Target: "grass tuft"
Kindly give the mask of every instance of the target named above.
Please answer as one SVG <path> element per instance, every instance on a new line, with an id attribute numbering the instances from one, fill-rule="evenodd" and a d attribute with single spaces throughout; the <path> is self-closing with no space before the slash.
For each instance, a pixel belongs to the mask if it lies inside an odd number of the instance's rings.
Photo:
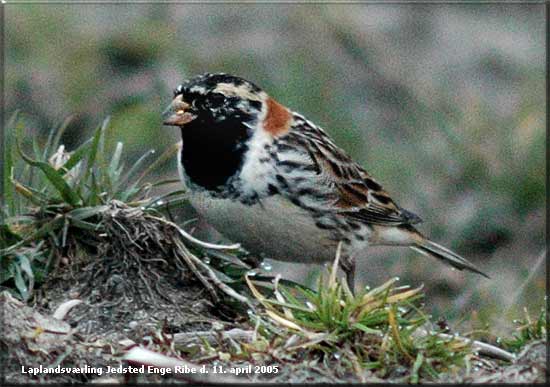
<path id="1" fill-rule="evenodd" d="M 124 206 L 137 208 L 151 205 L 150 189 L 169 182 L 143 183 L 144 178 L 148 177 L 155 168 L 175 153 L 175 148 L 170 148 L 147 168 L 144 163 L 149 162 L 152 151 L 146 153 L 130 168 L 126 168 L 120 159 L 124 147 L 120 142 L 111 155 L 103 147 L 103 137 L 108 125 L 107 119 L 98 127 L 91 138 L 72 152 L 68 152 L 60 141 L 68 121 L 51 131 L 42 150 L 34 140 L 31 155 L 27 154 L 20 143 L 23 136 L 24 124 L 15 116 L 9 121 L 16 134 L 15 141 L 8 141 L 5 170 L 4 196 L 7 200 L 2 210 L 3 222 L 0 226 L 0 285 L 16 290 L 21 299 L 27 300 L 31 297 L 36 283 L 40 282 L 56 267 L 58 262 L 76 245 L 89 248 L 98 247 L 98 235 L 107 232 L 104 220 L 106 211 L 115 202 L 124 203 Z"/>
<path id="2" fill-rule="evenodd" d="M 501 340 L 503 347 L 512 352 L 519 352 L 530 342 L 538 340 L 547 340 L 547 318 L 546 309 L 542 307 L 536 319 L 533 320 L 530 316 L 526 308 L 524 308 L 524 318 L 514 321 L 517 326 L 516 331 L 510 338 L 506 338 Z"/>
<path id="3" fill-rule="evenodd" d="M 265 310 L 256 317 L 270 334 L 286 338 L 278 344 L 288 352 L 298 352 L 306 349 L 313 350 L 309 354 L 321 353 L 324 359 L 337 358 L 341 373 L 353 372 L 361 379 L 368 370 L 380 378 L 400 376 L 411 382 L 418 382 L 419 378 L 437 379 L 442 372 L 456 372 L 469 367 L 469 362 L 474 353 L 469 342 L 454 336 L 441 336 L 439 330 L 422 311 L 418 302 L 423 298 L 421 288 L 411 289 L 406 286 L 396 286 L 398 279 L 394 278 L 371 290 L 364 290 L 354 295 L 349 289 L 345 281 L 338 280 L 333 267 L 329 273 L 320 277 L 317 291 L 280 285 L 277 280 L 271 290 L 271 296 L 264 296 L 258 289 L 260 283 L 247 278 L 248 284 L 255 298 L 264 306 Z"/>

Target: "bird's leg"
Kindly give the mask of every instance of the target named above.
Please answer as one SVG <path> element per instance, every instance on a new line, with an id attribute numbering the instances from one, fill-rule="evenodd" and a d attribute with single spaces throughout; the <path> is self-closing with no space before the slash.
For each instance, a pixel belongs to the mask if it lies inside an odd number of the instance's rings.
<path id="1" fill-rule="evenodd" d="M 356 265 L 355 258 L 351 256 L 346 254 L 341 261 L 340 265 L 342 269 L 346 275 L 346 279 L 348 286 L 353 294 L 355 294 L 355 269 Z"/>

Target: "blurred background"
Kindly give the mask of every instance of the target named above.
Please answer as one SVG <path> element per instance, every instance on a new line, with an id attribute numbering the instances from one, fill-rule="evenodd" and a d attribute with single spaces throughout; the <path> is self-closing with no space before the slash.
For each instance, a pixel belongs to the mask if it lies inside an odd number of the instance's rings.
<path id="1" fill-rule="evenodd" d="M 397 275 L 403 284 L 426 286 L 426 310 L 462 329 L 491 325 L 492 332 L 510 332 L 513 319 L 522 316 L 524 306 L 533 315 L 545 304 L 545 87 L 544 4 L 350 4 L 343 5 L 240 4 L 167 4 L 37 5 L 7 4 L 6 8 L 6 114 L 19 111 L 26 123 L 26 135 L 45 141 L 50 128 L 73 116 L 62 142 L 71 150 L 85 140 L 107 115 L 112 119 L 106 138 L 112 148 L 118 140 L 124 142 L 129 165 L 150 148 L 160 153 L 180 138 L 176 129 L 161 126 L 160 113 L 171 100 L 172 90 L 185 78 L 205 72 L 227 72 L 247 78 L 262 87 L 275 98 L 326 129 L 340 146 L 377 178 L 399 204 L 423 217 L 422 231 L 476 263 L 491 279 L 457 271 L 405 248 L 372 247 L 367 256 L 359 258 L 359 282 L 375 286 Z M 273 271 L 312 284 L 321 268 L 273 262 Z M 175 159 L 162 167 L 158 179 L 177 177 Z"/>

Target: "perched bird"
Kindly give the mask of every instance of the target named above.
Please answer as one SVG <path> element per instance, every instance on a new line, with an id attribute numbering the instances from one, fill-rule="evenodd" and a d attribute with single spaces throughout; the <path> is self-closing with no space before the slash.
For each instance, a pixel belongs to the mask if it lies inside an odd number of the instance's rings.
<path id="1" fill-rule="evenodd" d="M 467 269 L 486 276 L 471 263 L 457 254 L 427 239 L 413 225 L 422 221 L 417 215 L 398 206 L 376 180 L 337 146 L 322 129 L 301 115 L 282 105 L 253 83 L 239 77 L 221 73 L 207 74 L 188 79 L 175 89 L 173 101 L 163 114 L 164 125 L 180 126 L 183 146 L 178 156 L 178 167 L 181 178 L 188 190 L 191 204 L 219 232 L 235 242 L 240 242 L 248 251 L 277 260 L 305 263 L 320 263 L 333 260 L 338 244 L 342 242 L 341 267 L 347 275 L 348 284 L 354 289 L 355 260 L 368 245 L 387 245 L 406 246 L 426 255 L 434 257 L 459 269 Z"/>

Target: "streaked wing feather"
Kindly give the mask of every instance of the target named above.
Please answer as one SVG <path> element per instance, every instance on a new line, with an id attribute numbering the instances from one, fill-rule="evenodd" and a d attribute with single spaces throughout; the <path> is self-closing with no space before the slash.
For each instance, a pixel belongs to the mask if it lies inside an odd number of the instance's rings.
<path id="1" fill-rule="evenodd" d="M 421 222 L 421 218 L 411 212 L 397 206 L 387 193 L 368 173 L 332 142 L 322 129 L 314 126 L 299 115 L 294 115 L 295 123 L 287 134 L 278 140 L 280 150 L 292 151 L 301 154 L 300 162 L 307 164 L 301 169 L 300 181 L 311 180 L 315 181 L 315 185 L 327 200 L 324 207 L 349 218 L 369 223 L 383 225 L 415 224 Z M 287 172 L 287 179 L 292 180 L 292 172 Z"/>

